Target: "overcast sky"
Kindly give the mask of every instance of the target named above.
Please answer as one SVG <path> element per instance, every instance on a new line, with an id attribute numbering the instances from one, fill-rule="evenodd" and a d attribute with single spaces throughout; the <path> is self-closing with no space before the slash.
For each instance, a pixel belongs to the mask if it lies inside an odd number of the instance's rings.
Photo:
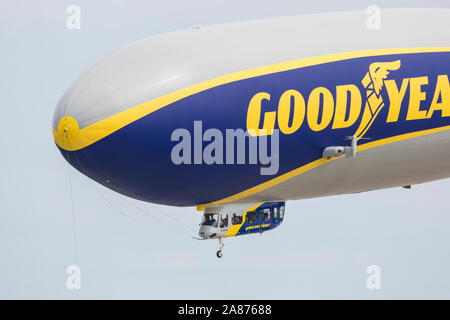
<path id="1" fill-rule="evenodd" d="M 54 144 L 51 132 L 51 121 L 55 106 L 62 94 L 83 70 L 107 53 L 126 43 L 158 33 L 188 28 L 196 24 L 206 25 L 259 18 L 338 10 L 364 9 L 371 5 L 383 7 L 449 7 L 449 1 L 268 1 L 264 0 L 90 1 L 12 1 L 0 0 L 1 77 L 0 82 L 1 103 L 0 138 L 0 298 L 59 298 L 68 299 L 91 298 L 209 299 L 388 298 L 450 298 L 450 179 L 415 186 L 410 190 L 399 188 L 360 194 L 287 202 L 285 222 L 278 229 L 263 234 L 227 239 L 223 258 L 219 260 L 214 256 L 218 245 L 215 240 L 197 241 L 189 238 L 196 233 L 202 215 L 193 208 L 177 208 L 152 205 L 128 199 L 98 185 L 68 166 Z M 69 31 L 66 26 L 67 8 L 71 3 L 81 7 L 81 29 Z M 81 266 L 81 290 L 68 290 L 66 268 L 74 264 Z M 366 286 L 368 265 L 378 265 L 381 269 L 381 290 L 369 290 Z M 71 179 L 73 192 L 73 216 L 70 188 Z M 138 211 L 135 205 L 149 212 Z"/>

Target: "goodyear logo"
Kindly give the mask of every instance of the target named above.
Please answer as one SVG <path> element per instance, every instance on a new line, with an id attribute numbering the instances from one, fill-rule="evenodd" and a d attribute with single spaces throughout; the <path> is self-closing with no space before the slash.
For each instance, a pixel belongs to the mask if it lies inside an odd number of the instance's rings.
<path id="1" fill-rule="evenodd" d="M 383 108 L 389 108 L 386 123 L 399 121 L 400 112 L 405 100 L 409 101 L 405 107 L 407 108 L 406 121 L 414 120 L 429 119 L 439 110 L 441 117 L 450 117 L 450 86 L 447 74 L 438 74 L 431 89 L 429 76 L 403 78 L 399 87 L 394 79 L 389 79 L 390 72 L 401 68 L 401 60 L 397 60 L 389 62 L 375 62 L 369 65 L 368 71 L 362 78 L 363 93 L 355 84 L 340 85 L 335 87 L 335 97 L 327 87 L 316 87 L 306 96 L 298 90 L 290 89 L 283 92 L 278 101 L 272 101 L 270 92 L 258 92 L 250 100 L 247 113 L 247 130 L 257 136 L 270 135 L 277 126 L 282 133 L 288 135 L 297 132 L 301 127 L 306 125 L 313 131 L 319 132 L 330 126 L 334 129 L 348 128 L 360 121 L 354 134 L 358 140 L 363 137 L 370 128 Z M 427 92 L 431 92 L 433 96 L 430 106 L 426 109 L 420 106 L 426 98 Z M 264 106 L 277 103 L 276 111 L 264 111 Z M 381 92 L 384 88 L 390 101 L 384 101 Z M 405 94 L 409 88 L 409 97 Z"/>

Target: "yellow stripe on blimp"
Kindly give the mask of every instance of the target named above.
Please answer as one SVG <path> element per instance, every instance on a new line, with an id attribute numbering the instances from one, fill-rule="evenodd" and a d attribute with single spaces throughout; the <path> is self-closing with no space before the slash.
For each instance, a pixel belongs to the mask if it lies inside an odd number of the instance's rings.
<path id="1" fill-rule="evenodd" d="M 321 158 L 308 164 L 293 170 L 268 181 L 243 191 L 223 199 L 202 205 L 197 206 L 197 210 L 203 211 L 205 207 L 222 205 L 229 203 L 248 197 L 277 185 L 285 181 L 331 161 L 344 157 L 343 155 L 329 160 L 325 158 Z M 358 152 L 374 148 L 380 146 L 416 137 L 439 132 L 445 131 L 450 129 L 450 126 L 444 126 L 442 127 L 414 132 L 400 135 L 378 140 L 363 144 L 357 147 Z"/>
<path id="2" fill-rule="evenodd" d="M 243 219 L 241 224 L 236 225 L 232 225 L 225 235 L 225 237 L 228 237 L 235 236 L 238 232 L 245 222 L 247 214 L 249 211 L 253 211 L 263 204 L 263 202 L 260 203 L 250 208 L 243 213 Z"/>
<path id="3" fill-rule="evenodd" d="M 200 83 L 174 92 L 149 101 L 123 111 L 100 121 L 71 133 L 70 140 L 68 144 L 67 132 L 63 130 L 64 125 L 58 125 L 58 128 L 53 128 L 53 134 L 56 144 L 63 149 L 70 151 L 75 151 L 86 147 L 100 140 L 131 123 L 164 107 L 189 96 L 218 86 L 232 82 L 259 76 L 305 67 L 332 62 L 355 58 L 395 54 L 438 52 L 450 51 L 450 47 L 439 47 L 435 48 L 408 48 L 386 49 L 355 51 L 300 59 L 256 68 L 229 74 Z M 61 121 L 66 122 L 65 117 Z"/>

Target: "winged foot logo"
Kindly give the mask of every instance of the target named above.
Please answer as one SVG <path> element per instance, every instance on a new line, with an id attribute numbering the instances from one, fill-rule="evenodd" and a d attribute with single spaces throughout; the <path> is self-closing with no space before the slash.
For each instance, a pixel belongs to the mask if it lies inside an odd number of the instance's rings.
<path id="1" fill-rule="evenodd" d="M 398 61 L 383 63 L 372 63 L 369 67 L 369 72 L 364 77 L 362 81 L 363 86 L 366 88 L 366 92 L 367 98 L 363 113 L 362 119 L 359 127 L 356 131 L 354 135 L 358 140 L 366 133 L 385 104 L 381 95 L 381 89 L 383 88 L 384 82 L 391 70 L 399 70 L 401 63 L 399 59 Z"/>

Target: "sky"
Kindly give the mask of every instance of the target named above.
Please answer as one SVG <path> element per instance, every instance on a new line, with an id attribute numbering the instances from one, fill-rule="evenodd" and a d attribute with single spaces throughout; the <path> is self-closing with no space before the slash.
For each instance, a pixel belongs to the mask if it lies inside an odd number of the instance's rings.
<path id="1" fill-rule="evenodd" d="M 216 240 L 199 241 L 191 238 L 196 234 L 202 214 L 195 209 L 160 206 L 129 199 L 102 187 L 67 165 L 54 144 L 51 129 L 53 112 L 60 97 L 80 73 L 101 57 L 126 43 L 160 33 L 189 28 L 195 25 L 207 25 L 260 18 L 344 10 L 364 10 L 370 5 L 385 7 L 450 7 L 449 1 L 280 1 L 253 0 L 101 1 L 0 0 L 0 34 L 1 48 L 0 71 L 1 117 L 0 124 L 0 299 L 390 299 L 450 299 L 450 203 L 448 199 L 450 179 L 414 186 L 409 190 L 398 188 L 356 194 L 287 202 L 285 220 L 279 228 L 262 234 L 227 239 L 223 259 L 215 257 L 218 244 Z M 67 8 L 73 4 L 81 8 L 81 29 L 67 30 Z M 70 290 L 66 285 L 69 265 L 79 265 L 81 272 L 81 289 Z M 381 288 L 372 290 L 367 287 L 367 268 L 372 265 L 379 266 Z"/>

